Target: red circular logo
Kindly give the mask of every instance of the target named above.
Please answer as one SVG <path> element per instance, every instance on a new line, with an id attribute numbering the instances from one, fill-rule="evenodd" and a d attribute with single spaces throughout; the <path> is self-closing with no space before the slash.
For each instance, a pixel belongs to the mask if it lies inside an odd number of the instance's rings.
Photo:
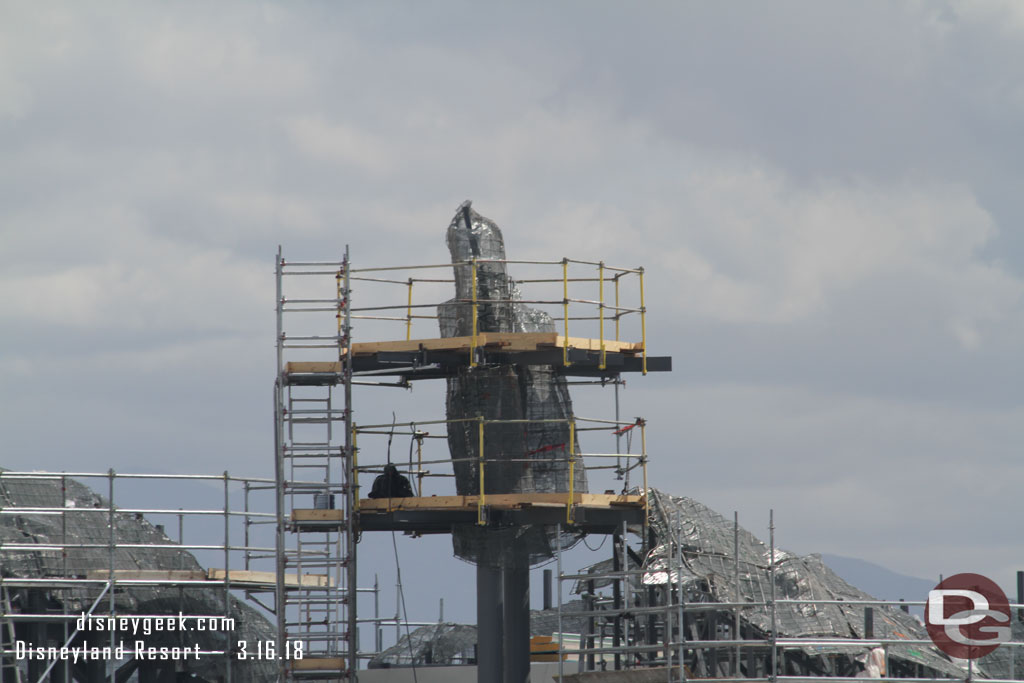
<path id="1" fill-rule="evenodd" d="M 980 658 L 992 652 L 1002 643 L 1010 639 L 1010 624 L 1011 612 L 1007 597 L 998 585 L 986 577 L 971 573 L 960 573 L 945 579 L 930 591 L 925 609 L 925 623 L 930 637 L 938 648 L 952 657 L 963 659 Z"/>

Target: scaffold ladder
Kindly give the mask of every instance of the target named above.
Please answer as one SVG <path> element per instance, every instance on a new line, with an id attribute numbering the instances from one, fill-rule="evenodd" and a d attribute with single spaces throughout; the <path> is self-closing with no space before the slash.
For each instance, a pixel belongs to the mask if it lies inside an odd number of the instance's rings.
<path id="1" fill-rule="evenodd" d="M 355 494 L 351 436 L 351 363 L 339 363 L 350 336 L 348 253 L 342 262 L 286 262 L 278 251 L 277 265 L 277 342 L 278 372 L 275 387 L 275 462 L 278 515 L 277 610 L 279 647 L 286 656 L 302 649 L 302 658 L 282 662 L 281 671 L 283 679 L 354 680 L 357 666 L 355 544 L 352 516 Z M 320 361 L 324 369 L 298 376 L 289 370 L 291 361 Z M 302 278 L 300 297 L 289 298 L 285 290 Z M 285 574 L 298 574 L 298 586 L 286 588 Z M 308 294 L 312 291 L 326 292 L 328 296 Z"/>

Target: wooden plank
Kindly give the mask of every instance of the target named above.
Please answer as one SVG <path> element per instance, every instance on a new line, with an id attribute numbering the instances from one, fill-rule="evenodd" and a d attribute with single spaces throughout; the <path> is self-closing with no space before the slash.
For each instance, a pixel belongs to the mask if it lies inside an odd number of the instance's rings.
<path id="1" fill-rule="evenodd" d="M 230 570 L 229 575 L 230 583 L 239 585 L 248 584 L 257 584 L 261 586 L 271 586 L 276 585 L 276 573 L 267 571 Z M 327 575 L 307 574 L 298 575 L 294 573 L 286 573 L 284 579 L 285 587 L 326 587 L 333 584 Z M 209 569 L 207 573 L 208 579 L 212 581 L 223 582 L 225 577 L 225 569 Z"/>
<path id="2" fill-rule="evenodd" d="M 130 570 L 114 570 L 115 580 L 171 581 L 204 581 L 208 579 L 206 571 L 180 570 L 154 570 L 132 569 Z M 91 570 L 86 573 L 87 580 L 107 580 L 111 574 L 109 569 Z"/>
<path id="3" fill-rule="evenodd" d="M 357 355 L 368 355 L 381 352 L 413 352 L 423 349 L 428 350 L 469 351 L 472 344 L 472 336 L 460 336 L 456 337 L 352 343 L 352 354 Z M 477 335 L 477 346 L 512 352 L 517 351 L 535 351 L 540 348 L 549 347 L 561 348 L 566 345 L 566 337 L 553 332 L 549 333 L 495 333 L 487 332 Z M 606 339 L 604 343 L 606 352 L 638 353 L 644 349 L 640 342 L 620 341 Z M 579 337 L 568 337 L 569 347 L 596 351 L 601 349 L 601 340 Z M 303 365 L 314 365 L 312 362 Z"/>
<path id="4" fill-rule="evenodd" d="M 338 657 L 312 657 L 307 655 L 302 659 L 291 660 L 289 665 L 293 671 L 344 671 L 344 658 Z"/>
<path id="5" fill-rule="evenodd" d="M 225 576 L 225 570 L 213 568 L 205 571 L 185 570 L 114 570 L 115 580 L 160 581 L 203 581 L 223 583 Z M 230 581 L 234 584 L 257 584 L 261 586 L 276 586 L 276 576 L 274 572 L 262 571 L 230 570 Z M 290 573 L 285 575 L 285 585 L 289 587 L 326 587 L 333 584 L 326 575 L 303 574 L 300 581 L 298 574 Z M 85 577 L 90 580 L 107 580 L 110 574 L 110 570 L 90 570 Z"/>
<path id="6" fill-rule="evenodd" d="M 361 499 L 359 503 L 360 510 L 366 512 L 371 511 L 376 512 L 389 510 L 431 509 L 465 509 L 469 507 L 466 496 L 432 496 L 424 497 Z"/>
<path id="7" fill-rule="evenodd" d="M 291 522 L 339 522 L 343 520 L 343 510 L 339 509 L 293 509 L 291 517 Z"/>
<path id="8" fill-rule="evenodd" d="M 639 353 L 643 351 L 643 344 L 639 342 L 622 341 L 605 339 L 604 342 L 606 352 L 635 353 Z M 572 348 L 583 349 L 593 351 L 601 351 L 601 340 L 593 338 L 569 337 L 568 347 Z M 556 345 L 560 348 L 565 345 L 565 337 L 559 335 Z"/>
<path id="9" fill-rule="evenodd" d="M 340 362 L 304 361 L 286 363 L 285 373 L 290 374 L 322 374 L 320 373 L 337 374 L 342 370 Z"/>
<path id="10" fill-rule="evenodd" d="M 364 512 L 379 512 L 401 510 L 428 509 L 475 509 L 478 504 L 478 496 L 433 496 L 385 499 L 361 499 L 360 510 Z M 489 494 L 485 496 L 484 504 L 491 507 L 506 508 L 529 506 L 565 506 L 569 500 L 569 493 L 518 493 L 514 494 Z M 588 507 L 634 506 L 639 507 L 644 504 L 644 496 L 630 495 L 577 493 L 572 498 L 574 505 Z"/>

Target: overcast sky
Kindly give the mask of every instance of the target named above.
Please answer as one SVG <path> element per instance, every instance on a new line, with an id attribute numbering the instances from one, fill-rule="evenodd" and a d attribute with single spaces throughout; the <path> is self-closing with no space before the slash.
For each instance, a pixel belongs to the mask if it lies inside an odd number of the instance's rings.
<path id="1" fill-rule="evenodd" d="M 660 489 L 698 499 L 767 538 L 768 510 L 775 508 L 778 544 L 793 550 L 854 556 L 923 578 L 975 570 L 1009 586 L 1022 558 L 1019 503 L 1024 480 L 1024 306 L 1024 5 L 1018 2 L 528 3 L 31 3 L 0 0 L 0 466 L 12 469 L 159 471 L 272 475 L 271 391 L 274 374 L 273 258 L 279 243 L 291 259 L 338 259 L 347 243 L 359 265 L 445 261 L 444 229 L 464 198 L 503 227 L 510 258 L 580 258 L 647 267 L 650 350 L 675 359 L 671 376 L 630 377 L 623 412 L 648 417 L 652 473 Z M 399 421 L 440 415 L 441 387 L 416 388 L 425 404 L 404 403 Z"/>

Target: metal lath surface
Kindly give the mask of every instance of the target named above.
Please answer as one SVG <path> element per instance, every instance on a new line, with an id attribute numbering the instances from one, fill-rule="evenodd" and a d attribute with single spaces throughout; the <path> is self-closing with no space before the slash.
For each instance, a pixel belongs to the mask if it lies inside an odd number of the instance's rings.
<path id="1" fill-rule="evenodd" d="M 489 424 L 483 439 L 486 463 L 485 493 L 586 492 L 587 484 L 584 467 L 570 468 L 568 455 L 581 452 L 569 422 L 573 416 L 572 404 L 565 378 L 552 372 L 551 366 L 496 366 L 461 367 L 457 375 L 447 380 L 447 416 L 450 421 L 481 417 L 487 420 L 528 420 L 527 424 Z M 441 337 L 465 336 L 481 332 L 555 332 L 555 325 L 547 314 L 516 302 L 517 288 L 506 272 L 504 240 L 498 226 L 472 209 L 468 202 L 459 209 L 448 228 L 447 241 L 455 272 L 456 298 L 439 306 L 438 313 Z M 567 548 L 577 539 L 571 534 L 558 535 L 553 527 L 527 526 L 510 529 L 484 529 L 462 526 L 453 531 L 454 554 L 471 562 L 495 566 L 532 564 L 552 557 L 555 547 Z M 448 437 L 459 495 L 479 493 L 480 442 L 477 423 L 470 421 L 450 423 Z"/>
<path id="2" fill-rule="evenodd" d="M 876 600 L 872 596 L 847 583 L 824 564 L 818 555 L 800 556 L 775 548 L 773 566 L 771 548 L 744 529 L 734 530 L 734 523 L 692 498 L 671 496 L 650 488 L 650 525 L 657 543 L 645 559 L 643 584 L 653 586 L 669 583 L 683 587 L 687 603 L 725 602 L 756 603 L 741 610 L 742 621 L 763 635 L 772 631 L 773 610 L 769 606 L 773 596 L 778 602 L 774 611 L 777 637 L 806 639 L 823 638 L 864 639 L 865 601 Z M 874 611 L 874 637 L 884 639 L 928 640 L 925 630 L 913 616 L 898 609 L 876 607 Z M 933 647 L 892 644 L 888 650 L 888 656 L 929 667 L 939 672 L 956 675 L 962 671 Z M 818 601 L 851 601 L 845 604 L 786 602 L 799 600 Z M 807 646 L 808 654 L 821 654 L 829 648 Z M 851 644 L 854 649 L 865 650 L 853 640 Z M 843 651 L 843 647 L 833 647 L 833 651 Z M 733 550 L 738 541 L 739 553 Z"/>
<path id="3" fill-rule="evenodd" d="M 275 442 L 278 509 L 278 642 L 287 648 L 301 642 L 303 661 L 281 662 L 281 675 L 288 679 L 347 680 L 356 666 L 355 546 L 353 522 L 353 448 L 351 438 L 351 368 L 349 362 L 320 373 L 306 373 L 301 379 L 288 374 L 289 361 L 323 361 L 337 363 L 350 337 L 347 258 L 341 262 L 288 263 L 279 254 L 277 266 L 277 342 L 278 374 L 275 386 Z M 331 523 L 311 527 L 294 523 L 294 510 L 338 510 L 341 514 Z M 312 575 L 316 578 L 297 589 L 284 587 L 286 574 Z"/>

